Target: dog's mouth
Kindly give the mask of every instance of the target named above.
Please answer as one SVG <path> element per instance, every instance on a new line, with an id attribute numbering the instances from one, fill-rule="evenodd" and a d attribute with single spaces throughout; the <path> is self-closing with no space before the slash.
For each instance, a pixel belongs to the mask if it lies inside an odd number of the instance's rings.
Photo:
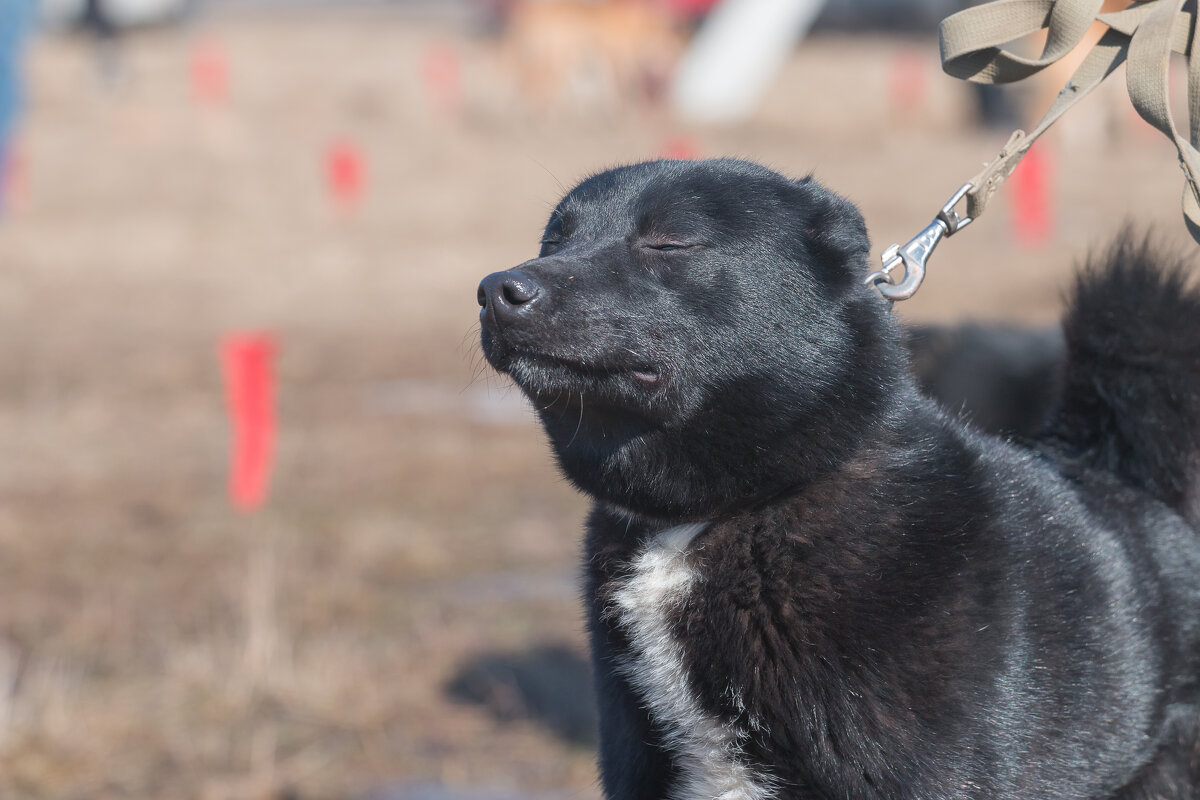
<path id="1" fill-rule="evenodd" d="M 613 358 L 585 358 L 574 355 L 549 353 L 508 346 L 494 340 L 485 342 L 484 351 L 489 363 L 497 370 L 507 374 L 533 399 L 542 399 L 566 392 L 583 392 L 604 397 L 615 402 L 639 405 L 668 384 L 666 370 L 658 365 L 635 360 L 623 361 Z"/>
<path id="2" fill-rule="evenodd" d="M 648 387 L 657 387 L 662 381 L 662 374 L 657 369 L 651 368 L 643 368 L 630 370 L 630 375 L 636 380 Z"/>
<path id="3" fill-rule="evenodd" d="M 494 367 L 512 376 L 523 388 L 527 382 L 535 388 L 544 381 L 554 384 L 589 385 L 596 388 L 604 384 L 625 384 L 650 389 L 659 388 L 664 382 L 663 371 L 657 367 L 645 364 L 630 365 L 602 362 L 592 362 L 571 358 L 521 351 L 512 351 L 499 358 L 500 363 L 493 362 Z"/>

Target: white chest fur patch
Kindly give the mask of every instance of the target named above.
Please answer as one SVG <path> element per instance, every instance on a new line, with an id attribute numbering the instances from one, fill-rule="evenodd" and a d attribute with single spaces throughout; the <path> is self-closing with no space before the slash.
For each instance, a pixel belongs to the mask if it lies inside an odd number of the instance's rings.
<path id="1" fill-rule="evenodd" d="M 666 744 L 675 754 L 681 780 L 671 790 L 671 800 L 767 800 L 773 796 L 771 779 L 754 772 L 745 762 L 739 745 L 746 732 L 704 714 L 690 687 L 682 646 L 671 626 L 672 612 L 686 604 L 700 576 L 687 555 L 687 547 L 709 523 L 697 523 L 673 527 L 654 536 L 633 562 L 633 572 L 613 594 L 616 619 L 629 637 L 633 651 L 621 668 L 666 736 Z"/>

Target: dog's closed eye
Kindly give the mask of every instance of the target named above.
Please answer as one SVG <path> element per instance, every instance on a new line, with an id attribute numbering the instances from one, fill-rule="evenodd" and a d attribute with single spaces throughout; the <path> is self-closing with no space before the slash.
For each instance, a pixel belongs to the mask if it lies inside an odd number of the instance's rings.
<path id="1" fill-rule="evenodd" d="M 650 241 L 643 241 L 638 243 L 640 247 L 661 252 L 669 252 L 688 249 L 698 246 L 696 244 L 687 242 L 670 240 L 652 240 Z"/>

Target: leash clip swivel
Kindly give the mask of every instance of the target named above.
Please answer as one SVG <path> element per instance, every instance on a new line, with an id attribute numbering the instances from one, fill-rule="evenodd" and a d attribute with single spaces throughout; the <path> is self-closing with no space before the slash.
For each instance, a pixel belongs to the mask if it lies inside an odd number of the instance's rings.
<path id="1" fill-rule="evenodd" d="M 904 246 L 893 244 L 882 253 L 882 268 L 868 276 L 865 283 L 875 288 L 885 299 L 892 301 L 908 299 L 914 295 L 924 279 L 927 260 L 941 239 L 952 235 L 972 222 L 972 218 L 959 215 L 955 207 L 972 188 L 971 182 L 961 186 L 942 207 L 932 222 Z M 891 273 L 901 265 L 905 266 L 903 278 L 897 282 Z"/>

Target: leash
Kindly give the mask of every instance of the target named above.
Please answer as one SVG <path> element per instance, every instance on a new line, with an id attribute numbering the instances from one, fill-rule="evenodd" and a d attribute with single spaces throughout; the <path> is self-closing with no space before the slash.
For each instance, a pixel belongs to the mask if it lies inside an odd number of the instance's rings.
<path id="1" fill-rule="evenodd" d="M 891 302 L 912 297 L 924 279 L 928 258 L 941 239 L 952 235 L 983 214 L 988 202 L 1039 136 L 1071 107 L 1089 93 L 1120 65 L 1128 61 L 1126 77 L 1128 94 L 1139 115 L 1174 142 L 1185 178 L 1182 204 L 1185 223 L 1193 239 L 1200 243 L 1200 59 L 1196 57 L 1196 0 L 1146 0 L 1119 11 L 1101 13 L 1103 0 L 996 0 L 952 14 L 938 27 L 943 70 L 952 76 L 977 83 L 1009 83 L 1027 78 L 1069 54 L 1083 38 L 1094 20 L 1108 27 L 1031 133 L 1016 129 L 998 155 L 951 196 L 931 223 L 903 247 L 893 244 L 882 253 L 882 267 L 865 280 Z M 1189 124 L 1186 137 L 1179 132 L 1170 111 L 1168 77 L 1171 52 L 1185 55 L 1188 67 L 1187 91 Z M 1022 57 L 1003 45 L 1043 29 L 1047 31 L 1045 47 L 1037 58 Z M 965 199 L 966 209 L 962 216 L 954 209 Z M 893 274 L 903 266 L 902 277 Z"/>

